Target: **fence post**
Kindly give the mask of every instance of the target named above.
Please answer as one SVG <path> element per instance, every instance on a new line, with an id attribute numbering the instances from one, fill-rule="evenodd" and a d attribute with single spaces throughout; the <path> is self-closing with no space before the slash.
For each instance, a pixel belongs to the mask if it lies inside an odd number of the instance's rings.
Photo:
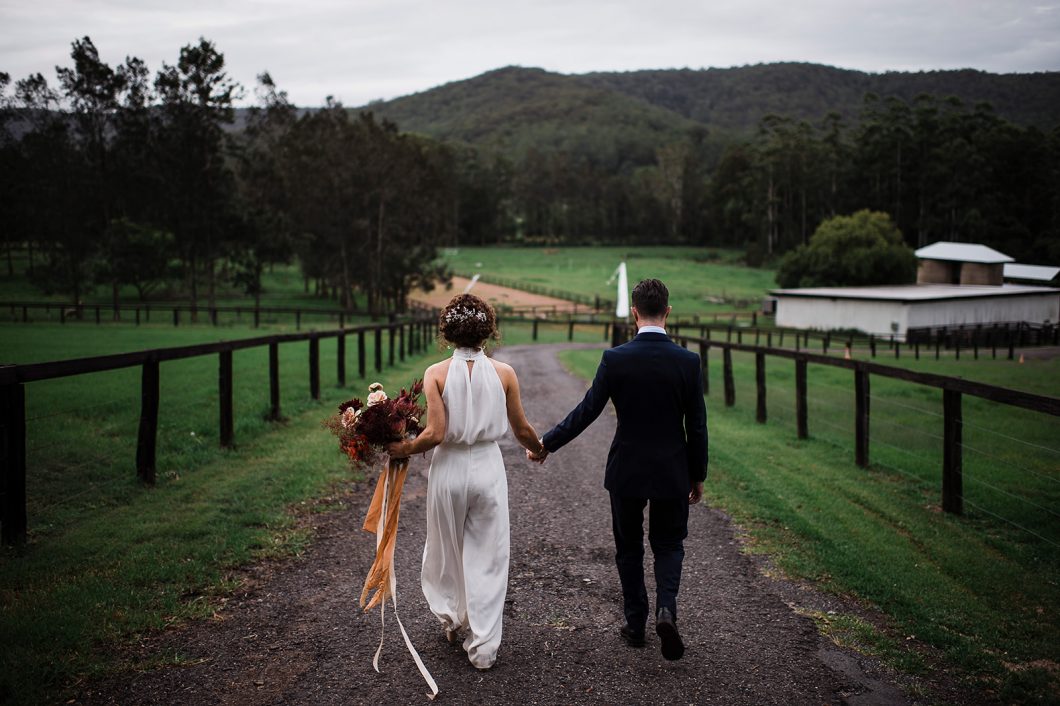
<path id="1" fill-rule="evenodd" d="M 139 479 L 146 484 L 154 484 L 156 477 L 156 456 L 159 398 L 159 364 L 157 358 L 151 357 L 143 363 L 141 379 L 141 407 L 136 456 L 136 472 Z"/>
<path id="2" fill-rule="evenodd" d="M 388 366 L 393 367 L 395 363 L 395 328 L 392 323 L 388 328 Z"/>
<path id="3" fill-rule="evenodd" d="M 366 377 L 366 358 L 365 335 L 363 328 L 358 330 L 357 334 L 358 338 L 358 369 L 359 377 L 363 379 Z"/>
<path id="4" fill-rule="evenodd" d="M 135 322 L 136 326 L 139 326 L 141 317 L 140 312 L 140 308 L 137 306 L 135 310 Z"/>
<path id="5" fill-rule="evenodd" d="M 309 340 L 309 377 L 311 398 L 315 400 L 320 400 L 319 349 L 319 338 L 314 334 Z"/>
<path id="6" fill-rule="evenodd" d="M 605 322 L 603 326 L 603 340 L 606 341 L 610 339 L 610 335 L 609 323 Z"/>
<path id="7" fill-rule="evenodd" d="M 254 312 L 254 321 L 253 325 L 255 329 L 259 328 L 260 324 L 260 307 L 255 305 Z"/>
<path id="8" fill-rule="evenodd" d="M 173 324 L 175 327 L 179 326 L 179 307 L 173 307 Z"/>
<path id="9" fill-rule="evenodd" d="M 95 320 L 96 324 L 100 324 L 101 323 L 100 314 L 100 308 L 98 305 L 94 307 L 95 311 Z"/>
<path id="10" fill-rule="evenodd" d="M 278 421 L 281 419 L 280 404 L 279 366 L 278 349 L 278 342 L 274 341 L 269 343 L 269 369 L 270 391 L 270 412 L 268 418 L 271 421 Z"/>
<path id="11" fill-rule="evenodd" d="M 701 362 L 701 367 L 703 394 L 705 395 L 709 395 L 709 376 L 708 361 L 709 345 L 702 341 L 699 343 L 699 350 Z"/>
<path id="12" fill-rule="evenodd" d="M 962 514 L 963 508 L 962 469 L 962 405 L 960 392 L 943 388 L 944 422 L 944 449 L 942 491 L 942 505 L 944 511 L 956 514 Z"/>
<path id="13" fill-rule="evenodd" d="M 404 362 L 406 354 L 405 349 L 405 324 L 399 324 L 397 328 L 399 358 L 401 362 Z"/>
<path id="14" fill-rule="evenodd" d="M 538 341 L 538 320 L 535 318 L 532 323 L 532 341 Z"/>
<path id="15" fill-rule="evenodd" d="M 574 322 L 573 318 L 568 321 L 568 341 L 573 341 L 574 326 Z"/>
<path id="16" fill-rule="evenodd" d="M 856 463 L 859 467 L 867 468 L 869 464 L 869 376 L 868 372 L 862 369 L 859 364 L 855 369 L 855 425 L 856 447 Z"/>
<path id="17" fill-rule="evenodd" d="M 23 384 L 12 384 L 0 388 L 0 449 L 2 453 L 0 460 L 0 488 L 2 495 L 0 501 L 0 531 L 3 543 L 9 545 L 25 543 L 27 527 L 26 494 L 26 434 L 25 393 Z"/>
<path id="18" fill-rule="evenodd" d="M 220 445 L 225 448 L 233 446 L 234 429 L 233 418 L 233 392 L 232 369 L 232 350 L 221 350 L 219 354 L 219 381 Z"/>
<path id="19" fill-rule="evenodd" d="M 374 355 L 375 369 L 377 373 L 382 371 L 382 327 L 376 327 L 374 331 Z"/>
<path id="20" fill-rule="evenodd" d="M 725 406 L 730 407 L 734 406 L 735 402 L 735 394 L 732 365 L 731 350 L 728 346 L 723 349 L 723 366 L 724 394 Z"/>
<path id="21" fill-rule="evenodd" d="M 66 320 L 66 310 L 65 306 L 61 306 L 59 310 L 60 310 L 60 322 L 61 324 L 65 324 Z"/>
<path id="22" fill-rule="evenodd" d="M 767 421 L 766 394 L 765 363 L 765 354 L 761 352 L 756 352 L 755 356 L 756 370 L 756 386 L 757 390 L 756 411 L 756 422 L 763 424 Z"/>
<path id="23" fill-rule="evenodd" d="M 795 359 L 796 397 L 796 407 L 797 437 L 801 439 L 808 438 L 807 381 L 807 360 L 801 356 Z"/>
<path id="24" fill-rule="evenodd" d="M 337 373 L 338 383 L 340 387 L 344 387 L 346 383 L 345 350 L 345 332 L 340 332 L 337 336 Z"/>

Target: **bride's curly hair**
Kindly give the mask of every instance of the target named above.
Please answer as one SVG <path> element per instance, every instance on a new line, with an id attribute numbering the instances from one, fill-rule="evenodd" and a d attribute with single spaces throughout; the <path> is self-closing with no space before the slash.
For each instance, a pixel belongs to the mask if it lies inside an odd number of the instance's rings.
<path id="1" fill-rule="evenodd" d="M 438 332 L 441 341 L 459 347 L 478 348 L 490 341 L 495 341 L 499 338 L 495 311 L 489 303 L 472 294 L 461 294 L 454 297 L 440 312 Z"/>

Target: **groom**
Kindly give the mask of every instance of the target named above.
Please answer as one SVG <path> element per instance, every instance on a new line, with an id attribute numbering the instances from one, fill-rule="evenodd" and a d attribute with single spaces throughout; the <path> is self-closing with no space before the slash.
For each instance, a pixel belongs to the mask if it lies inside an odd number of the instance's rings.
<path id="1" fill-rule="evenodd" d="M 666 285 L 655 278 L 639 282 L 632 292 L 632 310 L 639 334 L 630 342 L 604 352 L 593 383 L 580 404 L 541 440 L 547 453 L 529 458 L 540 461 L 575 438 L 597 418 L 611 399 L 617 415 L 617 429 L 608 454 L 604 485 L 610 497 L 617 566 L 623 592 L 626 624 L 619 631 L 628 646 L 644 647 L 649 604 L 644 582 L 643 511 L 648 506 L 648 536 L 653 555 L 656 590 L 656 631 L 660 638 L 662 655 L 669 660 L 680 659 L 685 649 L 677 628 L 676 599 L 680 581 L 689 507 L 700 502 L 707 465 L 707 432 L 700 357 L 671 342 L 664 329 L 670 310 Z"/>

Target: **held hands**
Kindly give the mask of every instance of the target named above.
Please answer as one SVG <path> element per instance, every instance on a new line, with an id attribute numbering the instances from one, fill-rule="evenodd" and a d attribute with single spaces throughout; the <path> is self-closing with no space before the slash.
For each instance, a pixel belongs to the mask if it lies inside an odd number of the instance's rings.
<path id="1" fill-rule="evenodd" d="M 538 454 L 533 452 L 529 449 L 526 449 L 526 456 L 528 460 L 541 464 L 543 464 L 549 453 L 539 438 L 539 443 L 541 443 L 541 450 Z"/>
<path id="2" fill-rule="evenodd" d="M 688 501 L 689 505 L 696 505 L 701 501 L 703 493 L 703 481 L 694 483 L 688 497 Z"/>

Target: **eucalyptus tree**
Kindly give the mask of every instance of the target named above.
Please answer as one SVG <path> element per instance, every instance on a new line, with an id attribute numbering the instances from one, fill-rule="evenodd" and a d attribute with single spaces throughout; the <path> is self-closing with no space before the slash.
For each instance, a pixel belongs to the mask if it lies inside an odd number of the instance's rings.
<path id="1" fill-rule="evenodd" d="M 278 89 L 268 72 L 259 75 L 256 92 L 260 105 L 249 108 L 245 127 L 238 143 L 236 166 L 239 222 L 231 246 L 235 282 L 259 304 L 263 292 L 262 277 L 266 266 L 289 261 L 293 253 L 293 236 L 286 208 L 287 190 L 283 163 L 288 134 L 296 119 L 296 109 L 289 101 L 285 92 Z"/>
<path id="2" fill-rule="evenodd" d="M 163 64 L 154 82 L 160 103 L 159 109 L 161 121 L 157 146 L 166 199 L 165 222 L 177 239 L 193 308 L 197 305 L 199 269 L 205 268 L 209 306 L 214 306 L 217 286 L 217 261 L 225 251 L 226 223 L 230 222 L 234 190 L 234 178 L 227 162 L 229 147 L 224 127 L 234 122 L 233 104 L 242 94 L 242 88 L 226 74 L 224 57 L 210 41 L 200 38 L 199 42 L 182 48 L 176 65 Z"/>

